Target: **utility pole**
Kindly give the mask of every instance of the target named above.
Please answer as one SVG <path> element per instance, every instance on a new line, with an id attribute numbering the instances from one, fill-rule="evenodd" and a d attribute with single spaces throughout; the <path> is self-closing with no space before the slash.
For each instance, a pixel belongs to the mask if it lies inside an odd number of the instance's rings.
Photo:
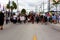
<path id="1" fill-rule="evenodd" d="M 44 0 L 43 2 L 43 14 L 44 12 Z"/>
<path id="2" fill-rule="evenodd" d="M 41 10 L 38 11 L 42 12 L 42 6 L 41 4 L 39 9 Z"/>
<path id="3" fill-rule="evenodd" d="M 37 12 L 37 6 L 36 4 L 35 8 L 36 14 Z"/>
<path id="4" fill-rule="evenodd" d="M 48 12 L 50 12 L 50 0 L 48 0 Z"/>
<path id="5" fill-rule="evenodd" d="M 18 7 L 19 5 L 18 4 L 18 0 L 17 1 L 17 14 L 19 9 Z"/>
<path id="6" fill-rule="evenodd" d="M 3 11 L 5 11 L 5 8 L 3 4 Z"/>
<path id="7" fill-rule="evenodd" d="M 41 5 L 39 8 L 39 12 L 41 12 Z"/>
<path id="8" fill-rule="evenodd" d="M 9 14 L 8 17 L 10 17 L 11 16 L 10 9 L 9 7 Z M 9 5 L 10 7 L 10 0 L 9 1 Z"/>

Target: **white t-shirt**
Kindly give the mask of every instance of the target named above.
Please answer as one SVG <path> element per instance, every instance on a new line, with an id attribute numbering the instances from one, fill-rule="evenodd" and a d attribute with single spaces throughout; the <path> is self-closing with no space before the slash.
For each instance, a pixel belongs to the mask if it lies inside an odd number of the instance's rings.
<path id="1" fill-rule="evenodd" d="M 14 21 L 17 17 L 16 14 L 15 16 L 13 16 Z"/>
<path id="2" fill-rule="evenodd" d="M 23 21 L 25 20 L 25 17 L 24 16 L 20 16 L 20 20 Z"/>

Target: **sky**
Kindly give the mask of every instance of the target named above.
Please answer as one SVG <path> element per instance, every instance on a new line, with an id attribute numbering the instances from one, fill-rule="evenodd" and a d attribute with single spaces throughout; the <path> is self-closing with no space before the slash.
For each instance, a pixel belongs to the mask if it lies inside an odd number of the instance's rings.
<path id="1" fill-rule="evenodd" d="M 39 11 L 40 6 L 43 6 L 42 4 L 43 2 L 44 1 L 44 8 L 46 12 L 48 7 L 48 6 L 47 2 L 48 4 L 48 0 L 22 0 L 18 0 L 18 6 L 19 10 L 20 10 L 24 8 L 28 11 L 32 10 L 31 11 L 33 10 L 34 11 L 38 10 L 36 11 Z M 9 0 L 0 0 L 0 3 L 2 6 L 7 4 L 9 1 Z M 10 0 L 11 1 L 15 1 L 17 4 L 17 0 Z M 43 10 L 42 8 L 41 12 Z"/>

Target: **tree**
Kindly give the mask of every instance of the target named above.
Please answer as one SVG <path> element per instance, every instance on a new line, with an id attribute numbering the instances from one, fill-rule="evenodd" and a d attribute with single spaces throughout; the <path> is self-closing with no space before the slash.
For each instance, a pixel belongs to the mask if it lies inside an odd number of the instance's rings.
<path id="1" fill-rule="evenodd" d="M 9 1 L 6 7 L 8 9 L 10 9 L 10 3 Z"/>
<path id="2" fill-rule="evenodd" d="M 6 8 L 10 10 L 11 8 L 11 14 L 13 11 L 13 9 L 17 9 L 17 4 L 13 1 L 12 0 L 12 4 L 11 6 L 9 1 L 6 7 Z"/>
<path id="3" fill-rule="evenodd" d="M 60 0 L 56 1 L 57 0 L 53 0 L 53 5 L 57 6 L 56 7 L 56 14 L 57 12 L 57 7 L 59 3 L 60 5 Z"/>
<path id="4" fill-rule="evenodd" d="M 6 8 L 9 9 L 13 9 L 11 10 L 16 9 L 17 9 L 17 4 L 13 1 L 12 0 L 12 5 L 10 7 L 10 1 L 7 5 Z"/>
<path id="5" fill-rule="evenodd" d="M 26 14 L 26 10 L 24 9 L 22 9 L 21 12 L 21 14 Z"/>
<path id="6" fill-rule="evenodd" d="M 5 15 L 9 17 L 11 15 L 10 12 L 10 1 L 9 1 L 6 7 L 8 10 L 9 8 L 9 13 L 5 13 L 7 14 Z"/>
<path id="7" fill-rule="evenodd" d="M 12 9 L 17 9 L 17 5 L 13 0 L 12 3 L 11 9 L 14 10 Z"/>

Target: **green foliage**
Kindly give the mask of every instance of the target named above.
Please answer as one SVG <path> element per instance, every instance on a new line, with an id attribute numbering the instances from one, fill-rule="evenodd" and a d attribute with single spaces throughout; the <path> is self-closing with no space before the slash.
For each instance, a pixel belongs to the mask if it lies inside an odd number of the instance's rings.
<path id="1" fill-rule="evenodd" d="M 57 3 L 55 2 L 57 1 L 53 0 L 54 3 Z"/>
<path id="2" fill-rule="evenodd" d="M 13 3 L 13 8 L 16 9 L 17 9 L 17 5 L 13 0 L 12 5 Z"/>
<path id="3" fill-rule="evenodd" d="M 9 1 L 6 7 L 8 9 L 10 9 L 10 3 Z"/>
<path id="4" fill-rule="evenodd" d="M 59 0 L 56 2 L 56 0 L 53 0 L 53 5 L 55 5 L 56 8 L 56 11 L 57 11 L 57 6 L 58 6 L 58 4 L 60 4 L 60 0 Z M 57 12 L 56 13 L 57 13 Z"/>
<path id="5" fill-rule="evenodd" d="M 60 0 L 57 1 L 57 2 L 54 0 L 53 1 L 53 5 L 58 4 L 60 4 Z"/>
<path id="6" fill-rule="evenodd" d="M 26 10 L 24 9 L 22 9 L 21 12 L 21 14 L 26 14 Z"/>
<path id="7" fill-rule="evenodd" d="M 12 9 L 17 9 L 17 5 L 13 0 L 12 2 L 12 6 L 10 6 L 10 1 L 7 5 L 6 8 L 9 9 L 14 10 Z"/>
<path id="8" fill-rule="evenodd" d="M 53 6 L 54 4 L 57 8 L 58 4 L 60 4 L 60 0 L 57 1 L 57 2 L 54 0 L 53 1 Z"/>

